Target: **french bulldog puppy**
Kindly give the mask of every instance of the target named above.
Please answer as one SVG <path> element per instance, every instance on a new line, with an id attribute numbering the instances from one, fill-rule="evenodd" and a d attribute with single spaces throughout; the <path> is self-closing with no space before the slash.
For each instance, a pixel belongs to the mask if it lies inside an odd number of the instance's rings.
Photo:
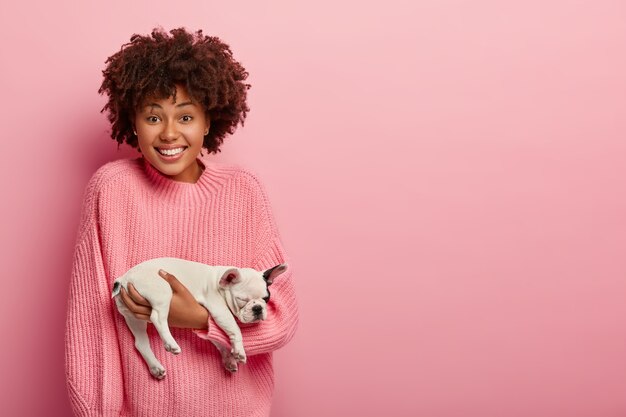
<path id="1" fill-rule="evenodd" d="M 128 326 L 135 338 L 135 346 L 146 362 L 152 375 L 159 380 L 166 376 L 166 370 L 155 356 L 150 346 L 147 331 L 147 322 L 134 317 L 133 313 L 127 308 L 119 296 L 122 286 L 128 291 L 127 285 L 131 283 L 140 294 L 150 302 L 152 309 L 150 320 L 154 325 L 163 341 L 166 351 L 179 355 L 181 349 L 172 336 L 168 326 L 168 315 L 172 292 L 170 285 L 158 275 L 158 270 L 162 269 L 176 277 L 191 293 L 200 305 L 205 307 L 218 325 L 230 338 L 232 348 L 231 352 L 214 342 L 220 352 L 226 369 L 232 372 L 237 371 L 237 362 L 246 363 L 246 358 L 240 329 L 235 320 L 235 316 L 241 323 L 252 323 L 267 319 L 267 303 L 270 297 L 269 287 L 276 277 L 286 271 L 288 264 L 280 264 L 261 272 L 251 268 L 239 268 L 231 266 L 212 266 L 179 258 L 163 257 L 145 261 L 135 266 L 114 281 L 112 296 L 115 300 L 118 310 L 124 317 Z"/>

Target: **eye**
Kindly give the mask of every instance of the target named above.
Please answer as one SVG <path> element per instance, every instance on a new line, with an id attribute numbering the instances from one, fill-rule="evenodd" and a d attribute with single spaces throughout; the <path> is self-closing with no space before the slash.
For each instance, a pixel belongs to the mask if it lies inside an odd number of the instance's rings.
<path id="1" fill-rule="evenodd" d="M 145 119 L 150 123 L 156 123 L 158 121 L 158 117 L 156 116 L 149 116 Z"/>
<path id="2" fill-rule="evenodd" d="M 237 303 L 240 308 L 246 305 L 247 304 L 247 300 L 237 297 L 236 298 Z"/>
<path id="3" fill-rule="evenodd" d="M 182 122 L 190 122 L 193 118 L 193 117 L 189 115 L 185 115 L 180 118 L 184 121 Z"/>

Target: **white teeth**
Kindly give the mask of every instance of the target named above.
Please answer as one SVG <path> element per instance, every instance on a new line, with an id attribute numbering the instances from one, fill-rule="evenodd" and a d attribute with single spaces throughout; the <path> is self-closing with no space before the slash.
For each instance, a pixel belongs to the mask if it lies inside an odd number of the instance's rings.
<path id="1" fill-rule="evenodd" d="M 157 147 L 158 152 L 159 152 L 162 154 L 171 156 L 176 155 L 182 152 L 185 148 L 178 148 L 170 150 L 164 149 L 158 149 Z"/>

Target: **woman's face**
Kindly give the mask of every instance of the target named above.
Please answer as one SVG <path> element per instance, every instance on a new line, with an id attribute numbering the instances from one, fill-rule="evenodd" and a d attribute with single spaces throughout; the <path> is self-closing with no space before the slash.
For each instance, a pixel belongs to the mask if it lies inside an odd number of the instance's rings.
<path id="1" fill-rule="evenodd" d="M 176 103 L 172 97 L 156 100 L 148 99 L 143 106 L 136 111 L 135 124 L 139 147 L 145 159 L 160 172 L 176 181 L 195 183 L 201 174 L 201 168 L 196 159 L 201 151 L 204 138 L 208 131 L 210 123 L 201 105 L 192 101 L 184 87 L 176 85 Z"/>

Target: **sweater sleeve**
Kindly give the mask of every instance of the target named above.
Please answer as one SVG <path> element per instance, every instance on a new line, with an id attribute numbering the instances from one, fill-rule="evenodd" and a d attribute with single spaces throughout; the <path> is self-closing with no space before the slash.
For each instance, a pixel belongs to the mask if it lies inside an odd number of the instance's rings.
<path id="1" fill-rule="evenodd" d="M 114 321 L 112 303 L 103 262 L 98 226 L 97 201 L 97 178 L 93 177 L 85 191 L 70 281 L 65 334 L 65 366 L 67 389 L 74 414 L 81 417 L 94 416 L 119 416 L 122 408 L 123 386 L 118 339 Z"/>
<path id="2" fill-rule="evenodd" d="M 258 214 L 254 245 L 254 259 L 252 267 L 258 270 L 265 270 L 280 264 L 288 263 L 288 269 L 277 277 L 270 286 L 270 298 L 267 308 L 267 319 L 258 323 L 248 324 L 239 324 L 241 329 L 244 347 L 248 356 L 271 352 L 280 348 L 290 341 L 296 330 L 298 323 L 298 311 L 294 287 L 292 279 L 293 269 L 285 252 L 282 243 L 266 193 L 263 187 L 256 177 L 252 176 L 253 191 L 256 207 L 260 208 Z M 193 330 L 199 337 L 213 341 L 225 346 L 230 350 L 230 340 L 226 334 L 210 316 L 207 330 Z"/>

